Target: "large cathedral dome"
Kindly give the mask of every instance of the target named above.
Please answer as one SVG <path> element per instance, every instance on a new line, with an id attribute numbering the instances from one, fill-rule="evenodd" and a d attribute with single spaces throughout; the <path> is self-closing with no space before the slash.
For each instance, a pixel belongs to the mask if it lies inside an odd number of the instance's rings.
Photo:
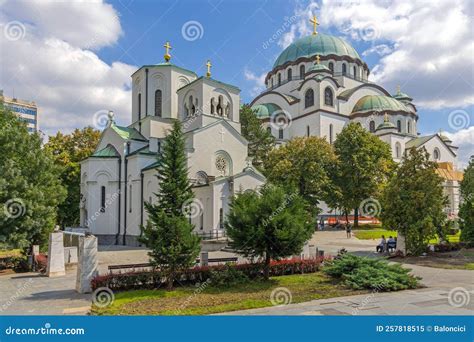
<path id="1" fill-rule="evenodd" d="M 363 63 L 363 62 L 356 50 L 351 45 L 341 38 L 329 35 L 318 33 L 301 38 L 289 45 L 279 56 L 275 62 L 273 68 L 283 65 L 288 62 L 292 62 L 297 60 L 302 57 L 306 57 L 308 58 L 316 55 L 325 56 L 334 55 L 340 57 L 348 57 L 351 59 L 357 59 Z"/>

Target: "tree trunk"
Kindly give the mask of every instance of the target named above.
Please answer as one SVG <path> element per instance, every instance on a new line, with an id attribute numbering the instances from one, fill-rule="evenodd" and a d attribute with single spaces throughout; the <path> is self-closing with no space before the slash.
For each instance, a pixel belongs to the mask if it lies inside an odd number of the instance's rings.
<path id="1" fill-rule="evenodd" d="M 173 287 L 175 275 L 175 272 L 173 271 L 171 272 L 170 272 L 167 279 L 167 283 L 166 286 L 168 290 L 171 290 Z"/>
<path id="2" fill-rule="evenodd" d="M 354 210 L 354 228 L 358 228 L 359 218 L 359 209 L 357 206 Z"/>
<path id="3" fill-rule="evenodd" d="M 269 279 L 270 264 L 271 260 L 269 253 L 266 253 L 264 269 L 264 279 L 267 280 Z"/>

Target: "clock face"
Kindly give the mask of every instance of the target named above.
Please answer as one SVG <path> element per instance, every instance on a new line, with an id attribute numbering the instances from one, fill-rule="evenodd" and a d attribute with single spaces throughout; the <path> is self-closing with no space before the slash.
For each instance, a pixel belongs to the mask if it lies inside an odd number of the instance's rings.
<path id="1" fill-rule="evenodd" d="M 227 168 L 227 163 L 224 157 L 220 156 L 217 156 L 216 159 L 215 164 L 218 171 L 222 173 L 226 173 L 225 172 Z"/>

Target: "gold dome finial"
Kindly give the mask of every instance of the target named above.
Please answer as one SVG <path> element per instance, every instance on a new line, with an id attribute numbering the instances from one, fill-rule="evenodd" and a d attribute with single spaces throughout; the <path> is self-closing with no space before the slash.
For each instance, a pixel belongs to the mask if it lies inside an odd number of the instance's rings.
<path id="1" fill-rule="evenodd" d="M 315 56 L 317 57 L 315 58 L 316 60 L 316 64 L 320 64 L 320 55 L 319 54 Z"/>
<path id="2" fill-rule="evenodd" d="M 313 33 L 311 34 L 316 35 L 317 35 L 317 27 L 319 24 L 318 20 L 317 19 L 316 15 L 312 15 L 314 16 L 309 20 L 313 25 Z"/>
<path id="3" fill-rule="evenodd" d="M 384 117 L 384 121 L 385 123 L 389 122 L 389 117 L 386 111 L 385 113 Z"/>
<path id="4" fill-rule="evenodd" d="M 401 89 L 400 85 L 397 85 L 397 94 L 400 94 L 401 93 Z"/>
<path id="5" fill-rule="evenodd" d="M 211 77 L 211 69 L 212 65 L 209 59 L 206 64 L 207 70 L 206 77 L 209 78 Z"/>
<path id="6" fill-rule="evenodd" d="M 162 47 L 165 47 L 165 53 L 164 58 L 166 62 L 169 62 L 171 57 L 170 53 L 169 55 L 169 50 L 173 49 L 172 48 L 169 42 L 167 41 L 165 45 Z"/>

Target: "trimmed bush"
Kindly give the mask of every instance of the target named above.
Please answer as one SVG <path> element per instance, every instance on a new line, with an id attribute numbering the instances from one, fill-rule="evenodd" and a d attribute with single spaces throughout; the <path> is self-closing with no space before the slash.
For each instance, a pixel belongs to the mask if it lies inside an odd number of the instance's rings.
<path id="1" fill-rule="evenodd" d="M 347 254 L 345 254 L 339 258 L 334 260 L 325 266 L 323 270 L 325 273 L 335 278 L 342 280 L 344 285 L 356 290 L 367 289 L 382 291 L 393 291 L 416 288 L 419 286 L 419 279 L 409 274 L 410 270 L 404 268 L 399 264 L 389 264 L 386 260 L 365 258 Z"/>
<path id="2" fill-rule="evenodd" d="M 211 284 L 218 286 L 225 284 L 227 282 L 237 281 L 237 278 L 255 279 L 263 276 L 264 263 L 246 263 L 244 264 L 232 264 L 191 268 L 179 273 L 175 285 L 191 285 L 204 282 L 211 278 Z M 134 289 L 150 289 L 163 287 L 166 280 L 159 270 L 156 269 L 151 271 L 146 271 L 119 273 L 96 276 L 91 283 L 92 289 L 94 290 L 100 287 L 107 287 L 115 291 L 120 291 Z M 312 259 L 303 259 L 295 258 L 295 259 L 272 261 L 270 265 L 270 276 L 279 276 L 297 274 L 313 273 L 318 271 L 323 260 L 322 258 Z M 213 277 L 216 281 L 216 285 L 212 281 Z"/>

